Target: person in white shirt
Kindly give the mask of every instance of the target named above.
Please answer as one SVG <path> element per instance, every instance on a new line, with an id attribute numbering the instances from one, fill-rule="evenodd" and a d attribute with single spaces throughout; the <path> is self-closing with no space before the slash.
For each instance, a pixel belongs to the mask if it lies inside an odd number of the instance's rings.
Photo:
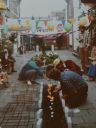
<path id="1" fill-rule="evenodd" d="M 84 26 L 80 26 L 79 28 L 80 32 L 79 37 L 79 51 L 81 62 L 82 69 L 85 74 L 86 72 L 86 66 L 84 66 L 88 64 L 88 49 L 89 45 L 88 40 L 88 32 L 86 27 Z"/>

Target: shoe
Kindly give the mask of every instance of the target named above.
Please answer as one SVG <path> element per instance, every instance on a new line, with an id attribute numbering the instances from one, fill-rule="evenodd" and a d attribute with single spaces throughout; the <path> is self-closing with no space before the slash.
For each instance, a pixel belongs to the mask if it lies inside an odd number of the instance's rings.
<path id="1" fill-rule="evenodd" d="M 31 81 L 29 79 L 27 82 L 28 85 L 32 85 Z"/>
<path id="2" fill-rule="evenodd" d="M 12 70 L 12 72 L 18 72 L 16 70 Z"/>

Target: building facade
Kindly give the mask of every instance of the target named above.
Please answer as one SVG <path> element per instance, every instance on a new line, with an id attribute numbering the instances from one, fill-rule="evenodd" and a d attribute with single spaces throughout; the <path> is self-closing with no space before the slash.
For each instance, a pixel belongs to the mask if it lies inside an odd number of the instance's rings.
<path id="1" fill-rule="evenodd" d="M 59 16 L 62 20 L 62 18 L 66 19 L 66 9 L 64 9 L 60 11 L 51 12 L 51 15 L 49 16 L 54 17 L 58 17 L 59 19 Z"/>
<path id="2" fill-rule="evenodd" d="M 5 13 L 5 17 L 10 18 L 19 18 L 20 16 L 20 4 L 21 0 L 4 0 L 5 3 L 7 7 L 7 9 Z"/>
<path id="3" fill-rule="evenodd" d="M 74 5 L 74 0 L 66 0 L 67 6 L 67 18 L 73 18 L 74 16 L 74 7 L 73 3 Z"/>

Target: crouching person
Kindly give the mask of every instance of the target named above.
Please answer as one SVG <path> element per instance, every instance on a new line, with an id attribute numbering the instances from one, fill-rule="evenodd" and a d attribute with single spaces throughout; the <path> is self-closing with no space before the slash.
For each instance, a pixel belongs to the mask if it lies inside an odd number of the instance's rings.
<path id="1" fill-rule="evenodd" d="M 30 59 L 22 68 L 19 74 L 19 78 L 17 79 L 24 81 L 26 81 L 28 85 L 31 85 L 32 83 L 33 81 L 34 83 L 37 78 L 42 78 L 43 76 L 43 71 L 37 64 L 33 59 Z"/>
<path id="2" fill-rule="evenodd" d="M 85 103 L 85 102 L 87 98 L 88 86 L 87 84 L 82 77 L 83 76 L 81 76 L 78 74 L 72 71 L 67 70 L 69 71 L 63 70 L 65 71 L 61 72 L 57 69 L 50 69 L 49 71 L 49 67 L 47 71 L 46 69 L 46 73 L 47 77 L 48 77 L 55 80 L 59 80 L 61 84 L 61 87 L 60 84 L 58 88 L 58 84 L 55 90 L 55 92 L 59 91 L 61 88 L 63 96 L 63 97 L 65 100 L 66 107 L 67 106 L 70 108 L 75 108 L 79 106 L 84 103 Z"/>

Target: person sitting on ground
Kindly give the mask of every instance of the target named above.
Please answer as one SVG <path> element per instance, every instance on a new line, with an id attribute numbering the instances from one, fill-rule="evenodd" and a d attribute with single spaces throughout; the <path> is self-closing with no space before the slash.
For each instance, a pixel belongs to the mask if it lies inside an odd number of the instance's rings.
<path id="1" fill-rule="evenodd" d="M 60 70 L 52 68 L 47 68 L 46 71 L 46 76 L 51 79 L 60 81 L 61 87 L 60 85 L 55 88 L 55 92 L 57 92 L 61 90 L 62 90 L 62 94 L 65 101 L 66 106 L 68 106 L 70 108 L 75 108 L 79 106 L 84 103 L 85 103 L 85 102 L 87 98 L 88 86 L 87 84 L 82 77 L 82 76 L 79 75 L 79 74 L 69 70 L 65 70 L 61 72 Z"/>
<path id="2" fill-rule="evenodd" d="M 19 78 L 18 79 L 23 81 L 27 81 L 28 86 L 29 85 L 33 84 L 31 82 L 36 80 L 36 78 L 43 77 L 43 69 L 42 71 L 41 67 L 38 66 L 36 62 L 37 61 L 35 61 L 32 59 L 30 59 L 22 68 L 19 74 Z"/>
<path id="3" fill-rule="evenodd" d="M 60 70 L 61 71 L 65 70 L 64 69 L 73 71 L 79 74 L 80 75 L 82 75 L 82 72 L 80 67 L 72 60 L 67 60 L 63 61 L 58 58 L 56 59 L 55 59 L 53 63 L 54 67 L 55 68 Z"/>
<path id="4" fill-rule="evenodd" d="M 93 46 L 91 53 L 91 57 L 88 58 L 91 60 L 91 64 L 88 70 L 87 76 L 88 74 L 88 80 L 93 81 L 96 79 L 96 46 Z"/>

